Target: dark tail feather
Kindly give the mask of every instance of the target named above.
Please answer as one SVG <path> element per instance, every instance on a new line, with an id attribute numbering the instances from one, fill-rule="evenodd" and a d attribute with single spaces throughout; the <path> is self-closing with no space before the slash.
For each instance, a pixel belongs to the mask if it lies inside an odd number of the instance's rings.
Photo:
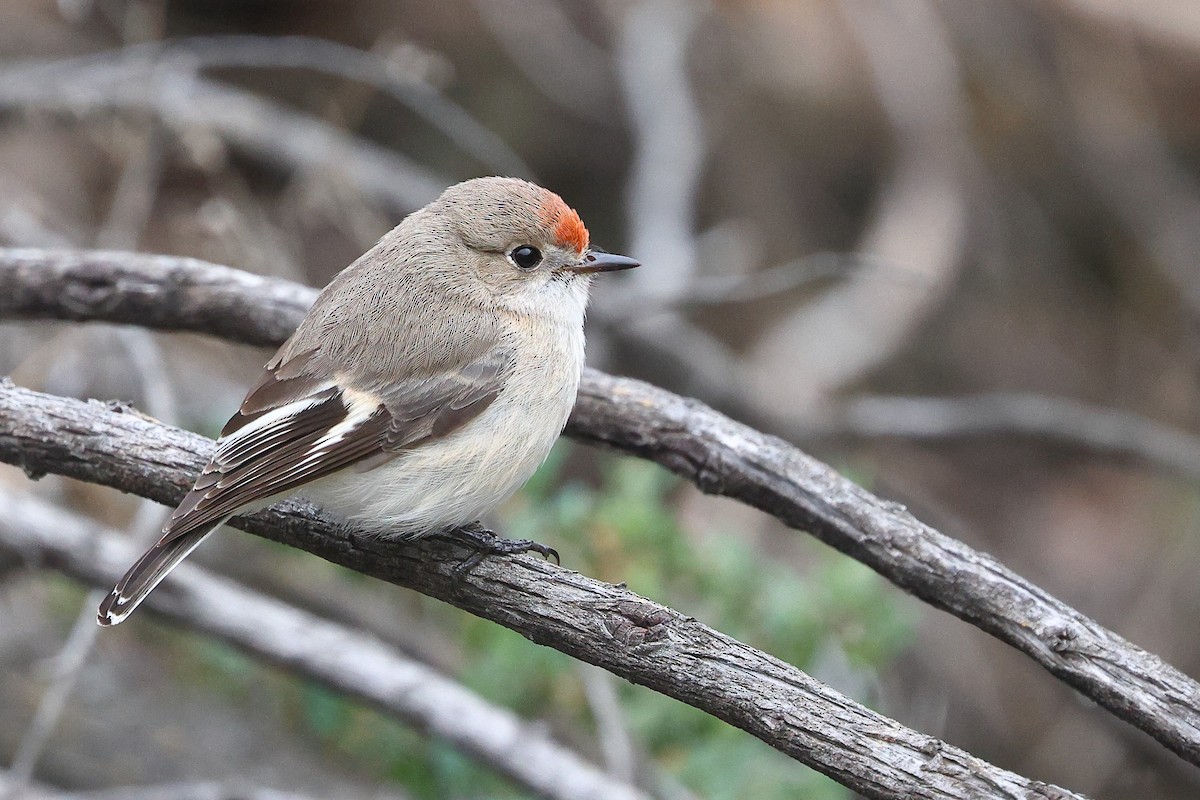
<path id="1" fill-rule="evenodd" d="M 173 537 L 164 543 L 160 541 L 139 558 L 100 605 L 98 612 L 98 623 L 106 628 L 122 622 L 177 565 L 188 555 L 224 520 L 213 526 Z"/>

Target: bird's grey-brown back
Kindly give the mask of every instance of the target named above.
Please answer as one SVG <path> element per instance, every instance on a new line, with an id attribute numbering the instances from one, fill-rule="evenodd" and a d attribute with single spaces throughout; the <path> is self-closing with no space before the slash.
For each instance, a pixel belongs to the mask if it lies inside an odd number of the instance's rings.
<path id="1" fill-rule="evenodd" d="M 389 380 L 400 363 L 414 374 L 436 374 L 451 364 L 473 360 L 513 333 L 510 322 L 524 328 L 543 321 L 557 328 L 576 319 L 581 334 L 589 280 L 582 276 L 561 277 L 554 268 L 578 260 L 587 243 L 585 230 L 567 225 L 569 242 L 560 242 L 563 213 L 570 211 L 556 195 L 534 184 L 511 178 L 481 178 L 454 185 L 433 202 L 408 217 L 330 283 L 276 359 L 283 362 L 319 347 L 325 356 L 309 369 L 336 368 L 353 371 L 361 382 L 373 385 Z M 521 272 L 505 254 L 525 243 L 540 248 L 545 262 L 537 272 Z M 360 357 L 363 352 L 374 353 L 369 364 Z"/>

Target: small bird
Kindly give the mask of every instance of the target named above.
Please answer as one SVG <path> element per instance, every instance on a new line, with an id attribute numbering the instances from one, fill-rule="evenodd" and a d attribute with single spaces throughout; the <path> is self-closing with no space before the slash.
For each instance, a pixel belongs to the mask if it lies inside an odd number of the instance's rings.
<path id="1" fill-rule="evenodd" d="M 214 455 L 164 527 L 162 538 L 131 567 L 98 609 L 101 626 L 119 624 L 210 533 L 232 516 L 298 493 L 369 534 L 411 538 L 470 525 L 514 493 L 544 461 L 574 405 L 584 359 L 584 316 L 592 274 L 639 267 L 635 260 L 589 247 L 589 234 L 578 214 L 553 192 L 523 180 L 493 177 L 470 180 L 448 188 L 438 199 L 409 216 L 327 285 L 293 334 L 276 353 L 219 436 Z M 488 552 L 552 551 L 534 543 L 491 538 Z"/>

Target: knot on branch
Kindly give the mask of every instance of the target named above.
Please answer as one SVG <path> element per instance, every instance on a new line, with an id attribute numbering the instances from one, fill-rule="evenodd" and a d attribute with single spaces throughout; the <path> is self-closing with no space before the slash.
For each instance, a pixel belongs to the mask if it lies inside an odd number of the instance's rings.
<path id="1" fill-rule="evenodd" d="M 1038 633 L 1040 640 L 1052 651 L 1059 654 L 1074 652 L 1078 650 L 1077 642 L 1081 635 L 1080 628 L 1065 621 L 1058 621 L 1042 628 Z"/>
<path id="2" fill-rule="evenodd" d="M 603 621 L 604 630 L 612 639 L 626 649 L 634 650 L 656 649 L 667 644 L 670 634 L 669 624 L 674 616 L 669 609 L 647 603 L 624 600 L 615 603 Z"/>
<path id="3" fill-rule="evenodd" d="M 78 315 L 88 315 L 109 313 L 123 301 L 123 294 L 127 287 L 121 287 L 121 278 L 110 270 L 90 269 L 85 265 L 75 271 L 72 280 L 63 282 L 61 286 L 60 302 L 64 307 Z"/>

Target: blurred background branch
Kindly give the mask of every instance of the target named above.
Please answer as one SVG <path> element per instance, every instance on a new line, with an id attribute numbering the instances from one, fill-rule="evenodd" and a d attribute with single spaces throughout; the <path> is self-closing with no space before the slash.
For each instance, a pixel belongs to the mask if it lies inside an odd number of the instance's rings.
<path id="1" fill-rule="evenodd" d="M 408 212 L 436 197 L 446 182 L 394 152 L 350 136 L 328 124 L 290 110 L 259 95 L 228 87 L 199 77 L 189 61 L 105 60 L 86 59 L 74 62 L 13 66 L 0 75 L 0 108 L 11 110 L 44 110 L 77 117 L 116 112 L 149 112 L 179 135 L 194 138 L 205 133 L 216 136 L 221 144 L 243 151 L 271 165 L 291 170 L 304 170 L 308 177 L 348 181 L 369 197 Z M 200 157 L 221 159 L 211 143 L 200 142 Z"/>
<path id="2" fill-rule="evenodd" d="M 234 783 L 224 784 L 214 782 L 174 783 L 151 786 L 129 786 L 106 790 L 84 791 L 64 791 L 41 786 L 32 787 L 22 785 L 17 795 L 18 786 L 7 776 L 0 774 L 0 792 L 10 792 L 0 796 L 21 798 L 25 800 L 311 800 L 309 796 Z M 392 795 L 386 800 L 403 800 L 401 795 Z"/>
<path id="3" fill-rule="evenodd" d="M 1131 413 L 1099 407 L 1067 399 L 1028 394 L 994 393 L 960 398 L 861 396 L 844 401 L 828 429 L 829 435 L 872 438 L 893 437 L 915 440 L 946 440 L 981 437 L 1025 437 L 1052 444 L 1076 448 L 1097 455 L 1140 462 L 1194 482 L 1200 481 L 1200 437 Z"/>

